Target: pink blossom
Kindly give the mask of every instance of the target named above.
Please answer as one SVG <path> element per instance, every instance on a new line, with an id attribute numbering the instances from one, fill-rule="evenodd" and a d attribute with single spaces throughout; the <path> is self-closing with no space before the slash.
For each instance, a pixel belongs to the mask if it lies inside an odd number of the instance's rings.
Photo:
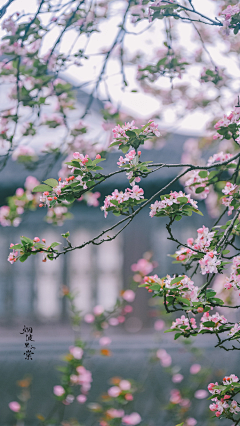
<path id="1" fill-rule="evenodd" d="M 109 388 L 108 391 L 108 395 L 111 397 L 115 398 L 119 396 L 121 392 L 121 389 L 117 386 L 113 386 Z"/>
<path id="2" fill-rule="evenodd" d="M 140 259 L 139 259 L 137 263 L 134 264 L 133 263 L 131 267 L 132 271 L 136 272 L 138 271 L 143 275 L 147 275 L 152 272 L 153 268 L 154 268 L 153 263 L 144 258 Z"/>
<path id="3" fill-rule="evenodd" d="M 58 385 L 54 386 L 53 391 L 53 393 L 57 396 L 62 396 L 65 392 L 64 388 L 62 387 L 63 386 Z"/>
<path id="4" fill-rule="evenodd" d="M 75 359 L 81 359 L 83 355 L 83 349 L 79 347 L 77 347 L 71 346 L 69 349 L 70 353 L 72 354 Z"/>
<path id="5" fill-rule="evenodd" d="M 82 404 L 86 402 L 87 398 L 86 395 L 81 394 L 77 396 L 76 399 L 78 402 Z"/>
<path id="6" fill-rule="evenodd" d="M 90 314 L 86 314 L 84 317 L 85 322 L 88 323 L 93 323 L 95 319 L 94 315 Z"/>
<path id="7" fill-rule="evenodd" d="M 170 355 L 163 349 L 159 349 L 156 354 L 157 358 L 159 358 L 161 362 L 161 364 L 164 368 L 169 367 L 172 363 L 172 359 Z"/>
<path id="8" fill-rule="evenodd" d="M 127 380 L 121 380 L 119 384 L 120 389 L 126 391 L 131 389 L 131 383 Z"/>
<path id="9" fill-rule="evenodd" d="M 195 426 L 197 424 L 197 420 L 193 418 L 187 418 L 186 421 L 186 426 Z"/>
<path id="10" fill-rule="evenodd" d="M 201 389 L 197 390 L 194 394 L 194 397 L 198 399 L 203 399 L 207 397 L 208 396 L 208 392 L 207 391 L 203 389 Z"/>
<path id="11" fill-rule="evenodd" d="M 193 374 L 198 374 L 196 373 L 200 372 L 201 368 L 201 365 L 199 364 L 193 364 L 190 368 L 190 373 Z"/>
<path id="12" fill-rule="evenodd" d="M 128 302 L 133 302 L 135 298 L 135 292 L 132 290 L 128 289 L 127 291 L 126 289 L 122 295 L 122 298 Z"/>
<path id="13" fill-rule="evenodd" d="M 111 326 L 117 326 L 119 323 L 118 319 L 113 317 L 108 320 L 110 321 L 108 321 Z"/>
<path id="14" fill-rule="evenodd" d="M 154 329 L 157 331 L 161 331 L 165 326 L 165 322 L 162 320 L 158 320 L 156 321 L 155 321 L 154 325 Z"/>
<path id="15" fill-rule="evenodd" d="M 138 413 L 134 412 L 129 415 L 125 415 L 122 419 L 123 424 L 134 426 L 140 423 L 142 419 L 141 420 L 141 416 Z"/>
<path id="16" fill-rule="evenodd" d="M 14 412 L 19 412 L 21 408 L 21 406 L 17 401 L 13 401 L 8 404 L 8 405 L 10 409 Z"/>
<path id="17" fill-rule="evenodd" d="M 179 374 L 174 374 L 172 377 L 172 382 L 175 383 L 179 383 L 183 380 L 184 376 L 183 375 L 178 373 Z"/>
<path id="18" fill-rule="evenodd" d="M 96 305 L 93 309 L 94 315 L 98 316 L 100 315 L 104 312 L 104 308 L 100 305 Z"/>
<path id="19" fill-rule="evenodd" d="M 170 402 L 173 404 L 178 404 L 180 403 L 182 399 L 181 396 L 180 391 L 176 389 L 172 389 L 170 392 L 171 396 L 170 397 Z"/>
<path id="20" fill-rule="evenodd" d="M 207 273 L 218 273 L 218 271 L 217 266 L 221 265 L 221 260 L 216 257 L 217 253 L 216 251 L 212 251 L 207 253 L 206 253 L 204 257 L 203 258 L 199 260 L 200 268 L 201 266 L 201 271 L 202 275 L 205 275 Z"/>
<path id="21" fill-rule="evenodd" d="M 112 341 L 109 337 L 105 336 L 101 338 L 100 338 L 99 342 L 100 346 L 108 346 L 111 342 Z"/>
<path id="22" fill-rule="evenodd" d="M 111 408 L 109 409 L 108 409 L 106 413 L 111 417 L 114 418 L 122 418 L 124 415 L 124 410 L 120 409 Z"/>
<path id="23" fill-rule="evenodd" d="M 16 196 L 21 197 L 24 193 L 24 189 L 22 188 L 18 188 L 16 191 Z"/>

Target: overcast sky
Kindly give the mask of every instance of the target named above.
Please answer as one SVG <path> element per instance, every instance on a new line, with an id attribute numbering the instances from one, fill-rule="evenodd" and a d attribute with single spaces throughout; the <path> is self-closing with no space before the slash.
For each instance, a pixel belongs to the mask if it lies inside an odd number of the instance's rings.
<path id="1" fill-rule="evenodd" d="M 108 79 L 107 79 L 109 91 L 113 99 L 116 104 L 120 102 L 123 109 L 130 112 L 133 111 L 139 116 L 148 117 L 152 114 L 157 112 L 159 108 L 159 100 L 152 96 L 141 93 L 132 93 L 131 90 L 138 88 L 135 78 L 135 71 L 130 67 L 126 67 L 126 74 L 129 85 L 123 93 L 122 87 L 122 79 L 119 73 L 119 61 L 113 58 L 109 63 L 107 69 Z M 121 20 L 121 12 L 126 6 L 126 2 L 114 0 L 114 7 L 113 16 L 108 22 L 101 25 L 101 33 L 96 33 L 92 35 L 87 50 L 88 54 L 90 55 L 109 47 L 119 29 L 118 25 Z M 138 36 L 126 36 L 126 46 L 130 52 L 136 51 L 136 46 L 148 52 L 162 46 L 164 39 L 160 29 L 161 24 L 158 20 L 154 25 L 151 31 L 148 31 Z M 200 134 L 204 132 L 205 124 L 209 118 L 203 112 L 196 112 L 192 114 L 188 114 L 186 118 L 176 125 L 170 110 L 164 117 L 163 126 L 169 126 L 178 131 L 183 133 Z M 101 67 L 101 60 L 102 56 L 96 55 L 87 60 L 82 67 L 72 66 L 66 73 L 79 84 L 96 78 Z M 8 10 L 7 16 L 16 11 L 35 12 L 37 3 L 36 0 L 15 0 Z M 180 35 L 182 43 L 190 49 L 194 49 L 194 45 L 191 41 L 192 37 L 191 26 L 187 24 L 181 24 L 181 28 Z M 235 63 L 226 58 L 213 49 L 212 54 L 215 60 L 222 65 L 228 66 L 228 69 L 234 74 L 239 73 Z M 207 0 L 195 0 L 195 4 L 198 8 L 198 10 L 203 12 L 207 10 L 208 15 L 214 18 L 216 14 L 214 10 L 215 5 L 214 2 Z M 76 35 L 73 30 L 66 33 L 61 45 L 61 51 L 67 52 Z M 42 50 L 43 53 L 47 51 L 54 41 L 58 34 L 56 30 L 46 37 Z M 149 23 L 145 21 L 135 26 L 128 24 L 128 28 L 135 32 L 141 32 Z M 163 87 L 169 87 L 169 79 L 164 77 L 159 80 L 159 85 Z M 75 45 L 78 49 L 84 46 L 86 39 Z M 6 4 L 6 0 L 0 0 L 0 5 Z M 90 90 L 90 86 L 86 86 L 85 90 Z M 4 33 L 0 29 L 0 36 Z"/>

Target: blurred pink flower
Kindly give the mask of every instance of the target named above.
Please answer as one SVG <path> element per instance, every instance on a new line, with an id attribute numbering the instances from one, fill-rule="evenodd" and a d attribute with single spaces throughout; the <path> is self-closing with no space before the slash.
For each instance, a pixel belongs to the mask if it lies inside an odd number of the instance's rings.
<path id="1" fill-rule="evenodd" d="M 119 386 L 121 390 L 126 390 L 124 391 L 129 390 L 131 389 L 131 383 L 127 380 L 121 380 L 119 384 Z"/>
<path id="2" fill-rule="evenodd" d="M 155 321 L 154 325 L 154 329 L 157 331 L 159 331 L 163 329 L 165 325 L 165 322 L 162 320 L 159 320 Z"/>
<path id="3" fill-rule="evenodd" d="M 100 315 L 104 312 L 104 308 L 100 305 L 96 305 L 93 309 L 93 311 L 96 316 Z"/>
<path id="4" fill-rule="evenodd" d="M 81 359 L 83 355 L 83 349 L 79 347 L 70 346 L 69 349 L 70 353 L 72 354 L 75 359 Z"/>
<path id="5" fill-rule="evenodd" d="M 117 318 L 110 318 L 109 321 L 108 321 L 111 326 L 116 326 L 120 323 L 119 322 Z"/>
<path id="6" fill-rule="evenodd" d="M 172 377 L 172 382 L 175 383 L 179 383 L 183 380 L 184 376 L 181 374 L 174 374 Z"/>
<path id="7" fill-rule="evenodd" d="M 103 336 L 105 337 L 100 338 L 99 342 L 100 346 L 106 346 L 110 344 L 112 340 L 108 337 L 107 336 Z"/>
<path id="8" fill-rule="evenodd" d="M 19 412 L 21 408 L 21 406 L 17 401 L 13 401 L 8 404 L 8 405 L 10 409 L 14 412 Z"/>
<path id="9" fill-rule="evenodd" d="M 197 374 L 201 369 L 201 365 L 199 364 L 193 364 L 190 368 L 190 373 L 193 374 Z"/>
<path id="10" fill-rule="evenodd" d="M 203 399 L 207 397 L 208 396 L 208 392 L 206 390 L 202 389 L 198 390 L 197 390 L 194 395 L 195 398 L 199 399 Z"/>
<path id="11" fill-rule="evenodd" d="M 94 315 L 90 314 L 86 314 L 84 317 L 85 322 L 88 323 L 93 323 L 95 319 Z"/>
<path id="12" fill-rule="evenodd" d="M 122 418 L 122 422 L 127 425 L 134 425 L 132 426 L 139 424 L 141 421 L 142 420 L 140 415 L 138 413 L 134 412 L 129 415 L 127 415 Z"/>
<path id="13" fill-rule="evenodd" d="M 111 397 L 118 397 L 121 392 L 121 389 L 117 386 L 112 386 L 112 387 L 108 389 L 108 395 Z"/>
<path id="14" fill-rule="evenodd" d="M 122 294 L 123 299 L 127 301 L 128 302 L 133 302 L 135 298 L 135 294 L 133 290 L 127 289 L 129 290 L 124 291 L 123 296 Z"/>
<path id="15" fill-rule="evenodd" d="M 193 418 L 187 418 L 186 421 L 186 425 L 189 426 L 195 426 L 197 424 L 197 420 Z"/>
<path id="16" fill-rule="evenodd" d="M 86 402 L 87 398 L 85 395 L 80 394 L 80 395 L 77 396 L 76 399 L 78 402 L 82 404 Z"/>
<path id="17" fill-rule="evenodd" d="M 53 391 L 53 393 L 57 396 L 62 396 L 65 392 L 64 388 L 62 387 L 63 386 L 58 385 L 54 386 Z"/>
<path id="18" fill-rule="evenodd" d="M 115 418 L 120 418 L 124 416 L 124 410 L 120 409 L 110 408 L 111 409 L 107 410 L 107 413 L 110 417 Z"/>

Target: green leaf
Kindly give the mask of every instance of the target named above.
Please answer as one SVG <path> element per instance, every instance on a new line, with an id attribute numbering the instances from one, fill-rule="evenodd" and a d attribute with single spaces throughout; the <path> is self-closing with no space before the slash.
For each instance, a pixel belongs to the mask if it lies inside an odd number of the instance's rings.
<path id="1" fill-rule="evenodd" d="M 124 154 L 127 153 L 128 149 L 129 151 L 129 146 L 127 145 L 122 145 L 124 146 L 120 146 L 120 148 Z"/>
<path id="2" fill-rule="evenodd" d="M 49 246 L 52 248 L 56 247 L 57 246 L 62 244 L 58 242 L 54 242 Z"/>
<path id="3" fill-rule="evenodd" d="M 183 334 L 181 333 L 176 333 L 174 337 L 174 340 L 176 340 Z M 182 422 L 182 424 L 183 424 L 183 423 Z"/>
<path id="4" fill-rule="evenodd" d="M 182 218 L 183 217 L 179 215 L 178 214 L 175 218 L 176 221 L 180 221 Z"/>
<path id="5" fill-rule="evenodd" d="M 205 189 L 205 187 L 200 187 L 196 188 L 196 191 L 195 191 L 197 194 L 202 193 Z"/>
<path id="6" fill-rule="evenodd" d="M 17 244 L 13 246 L 9 249 L 12 249 L 17 250 L 22 248 L 22 245 L 21 244 Z"/>
<path id="7" fill-rule="evenodd" d="M 203 216 L 203 214 L 200 210 L 193 208 L 193 211 L 198 214 L 202 216 Z"/>
<path id="8" fill-rule="evenodd" d="M 208 172 L 205 170 L 201 171 L 197 174 L 202 178 L 206 178 L 208 176 Z"/>
<path id="9" fill-rule="evenodd" d="M 184 204 L 188 203 L 188 198 L 186 197 L 179 197 L 178 196 L 177 201 L 181 203 L 179 204 Z"/>
<path id="10" fill-rule="evenodd" d="M 206 327 L 214 327 L 215 325 L 216 324 L 212 321 L 207 321 L 202 324 Z"/>
<path id="11" fill-rule="evenodd" d="M 29 244 L 33 245 L 34 244 L 33 240 L 32 240 L 27 237 L 22 236 L 21 238 L 20 238 L 23 244 L 26 243 L 24 244 Z"/>
<path id="12" fill-rule="evenodd" d="M 22 255 L 22 256 L 18 259 L 22 262 L 26 261 L 30 254 L 29 254 L 26 253 Z"/>
<path id="13" fill-rule="evenodd" d="M 180 297 L 177 298 L 178 301 L 183 303 L 189 306 L 190 306 L 190 301 L 187 299 Z"/>
<path id="14" fill-rule="evenodd" d="M 157 291 L 161 289 L 161 286 L 158 284 L 154 284 L 149 287 L 151 290 Z"/>
<path id="15" fill-rule="evenodd" d="M 222 254 L 224 255 L 230 253 L 230 250 L 223 250 Z"/>
<path id="16" fill-rule="evenodd" d="M 185 277 L 183 276 L 179 276 L 171 280 L 171 284 L 170 282 L 171 285 L 179 282 Z"/>
<path id="17" fill-rule="evenodd" d="M 61 234 L 62 237 L 64 238 L 68 238 L 70 236 L 70 232 L 68 230 L 65 234 Z"/>
<path id="18" fill-rule="evenodd" d="M 54 187 L 58 185 L 58 181 L 57 180 L 53 178 L 50 178 L 45 181 L 43 182 L 46 184 L 50 186 L 50 187 Z"/>
<path id="19" fill-rule="evenodd" d="M 41 184 L 37 186 L 31 191 L 34 192 L 39 192 L 52 191 L 52 187 L 44 184 Z"/>

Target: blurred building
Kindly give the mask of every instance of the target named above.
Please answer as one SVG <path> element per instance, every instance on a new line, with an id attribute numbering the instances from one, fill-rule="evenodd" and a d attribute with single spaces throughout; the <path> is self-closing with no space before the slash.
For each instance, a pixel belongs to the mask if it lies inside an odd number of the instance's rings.
<path id="1" fill-rule="evenodd" d="M 150 218 L 148 208 L 140 213 L 126 229 L 114 240 L 98 246 L 90 245 L 61 257 L 56 261 L 43 263 L 41 255 L 32 256 L 24 263 L 17 262 L 11 266 L 7 260 L 10 243 L 17 243 L 21 235 L 44 238 L 49 242 L 58 241 L 65 245 L 65 240 L 59 235 L 70 230 L 70 240 L 74 246 L 90 239 L 116 222 L 117 218 L 110 213 L 106 219 L 100 209 L 105 196 L 109 194 L 116 188 L 124 189 L 129 185 L 125 175 L 119 174 L 103 183 L 99 188 L 101 195 L 99 207 L 89 207 L 82 203 L 76 202 L 71 210 L 74 217 L 60 226 L 54 226 L 43 221 L 48 209 L 43 208 L 24 214 L 21 224 L 17 227 L 0 227 L 0 268 L 1 272 L 0 285 L 0 314 L 2 323 L 9 323 L 28 319 L 39 321 L 62 321 L 68 318 L 67 308 L 61 294 L 62 285 L 67 285 L 78 294 L 77 305 L 84 312 L 90 312 L 93 306 L 101 303 L 107 310 L 112 307 L 121 289 L 129 287 L 132 274 L 131 267 L 146 251 L 151 250 L 154 254 L 154 258 L 159 264 L 156 272 L 162 276 L 180 271 L 179 265 L 172 265 L 172 258 L 167 256 L 176 250 L 176 245 L 167 239 L 166 222 L 165 218 Z M 1 205 L 5 204 L 6 196 L 13 195 L 18 187 L 23 187 L 26 178 L 29 174 L 37 177 L 40 181 L 49 177 L 58 177 L 57 173 L 61 166 L 62 159 L 60 157 L 46 177 L 43 173 L 42 165 L 35 170 L 27 170 L 24 165 L 9 160 L 1 175 Z M 160 150 L 143 150 L 141 160 L 154 160 L 154 163 L 164 162 L 179 163 L 184 142 L 188 137 L 176 134 L 169 137 L 165 146 Z M 164 168 L 140 181 L 147 198 L 174 178 L 176 170 Z M 128 323 L 137 329 L 149 325 L 148 310 L 148 295 L 145 289 L 139 289 L 134 310 L 134 319 Z M 174 226 L 177 238 L 184 242 L 190 236 L 195 237 L 196 227 L 207 225 L 206 219 L 195 214 L 191 217 L 183 219 Z M 115 168 L 120 153 L 113 153 L 108 156 L 105 170 L 111 173 Z M 179 190 L 183 188 L 176 184 L 170 190 Z M 199 206 L 204 213 L 205 204 Z"/>

